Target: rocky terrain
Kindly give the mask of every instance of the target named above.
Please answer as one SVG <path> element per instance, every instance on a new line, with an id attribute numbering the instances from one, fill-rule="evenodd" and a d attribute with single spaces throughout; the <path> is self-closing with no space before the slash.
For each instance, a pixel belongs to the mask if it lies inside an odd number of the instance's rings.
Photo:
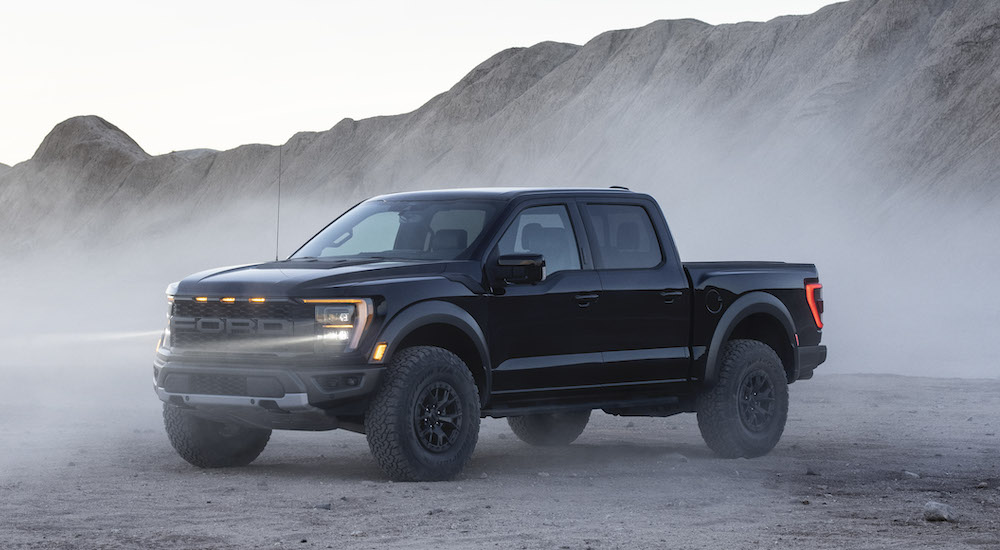
<path id="1" fill-rule="evenodd" d="M 516 440 L 504 420 L 485 420 L 475 455 L 462 477 L 449 483 L 390 483 L 374 464 L 363 436 L 346 432 L 275 432 L 264 454 L 250 467 L 207 471 L 188 466 L 172 450 L 161 427 L 159 403 L 149 386 L 149 341 L 126 339 L 47 346 L 49 356 L 58 350 L 79 357 L 73 363 L 18 363 L 19 370 L 0 370 L 0 387 L 17 387 L 0 404 L 0 540 L 4 548 L 163 548 L 167 549 L 320 548 L 484 548 L 601 550 L 642 548 L 993 549 L 1000 547 L 999 381 L 864 375 L 824 375 L 792 385 L 789 421 L 781 443 L 771 454 L 755 460 L 714 458 L 702 442 L 692 414 L 663 419 L 613 417 L 597 412 L 578 442 L 566 448 L 532 448 Z M 928 503 L 950 515 L 950 521 L 929 521 L 924 514 Z M 111 341 L 115 351 L 100 353 Z"/>

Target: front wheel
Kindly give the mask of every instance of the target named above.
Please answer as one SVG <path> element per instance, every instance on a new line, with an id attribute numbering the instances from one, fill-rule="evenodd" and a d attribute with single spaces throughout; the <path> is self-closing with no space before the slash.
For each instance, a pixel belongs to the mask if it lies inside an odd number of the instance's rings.
<path id="1" fill-rule="evenodd" d="M 264 449 L 271 434 L 271 430 L 213 421 L 196 416 L 187 410 L 165 403 L 163 407 L 164 424 L 170 442 L 179 455 L 193 465 L 203 468 L 213 468 L 245 466 L 254 461 Z"/>
<path id="2" fill-rule="evenodd" d="M 478 390 L 467 366 L 458 356 L 443 348 L 427 346 L 404 348 L 395 354 L 386 371 L 383 383 L 370 405 L 365 420 L 366 434 L 370 449 L 377 463 L 390 478 L 401 481 L 434 481 L 451 479 L 461 471 L 470 458 L 477 443 L 480 424 L 480 404 Z"/>
<path id="3" fill-rule="evenodd" d="M 779 441 L 786 423 L 788 406 L 788 387 L 781 361 L 772 348 L 761 342 L 753 340 L 732 340 L 722 351 L 722 361 L 717 384 L 698 396 L 697 415 L 698 425 L 705 442 L 716 454 L 724 458 L 755 457 L 767 454 Z"/>

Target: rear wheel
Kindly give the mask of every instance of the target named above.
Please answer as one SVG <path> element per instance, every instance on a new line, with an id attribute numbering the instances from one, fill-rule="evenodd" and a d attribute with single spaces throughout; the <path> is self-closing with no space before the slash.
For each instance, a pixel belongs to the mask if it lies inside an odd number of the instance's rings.
<path id="1" fill-rule="evenodd" d="M 698 424 L 705 443 L 718 455 L 726 458 L 755 457 L 767 454 L 779 441 L 786 423 L 788 406 L 788 387 L 781 361 L 771 347 L 756 340 L 735 340 L 728 343 L 722 351 L 722 361 L 717 384 L 699 396 L 697 407 Z"/>
<path id="2" fill-rule="evenodd" d="M 371 402 L 365 420 L 366 433 L 370 449 L 379 466 L 393 479 L 403 481 L 430 481 L 451 479 L 464 468 L 476 446 L 480 423 L 480 404 L 478 391 L 471 373 L 463 361 L 449 350 L 428 346 L 417 346 L 404 349 L 396 353 L 386 371 L 384 383 Z"/>
<path id="3" fill-rule="evenodd" d="M 569 445 L 581 435 L 589 421 L 591 411 L 576 411 L 572 412 L 528 415 L 508 417 L 508 423 L 515 435 L 527 444 L 538 446 L 558 446 Z"/>
<path id="4" fill-rule="evenodd" d="M 164 423 L 169 440 L 179 455 L 193 465 L 203 468 L 213 468 L 245 466 L 254 461 L 264 449 L 271 434 L 271 430 L 247 427 L 235 424 L 212 421 L 196 416 L 189 411 L 169 404 L 164 404 L 163 411 Z"/>

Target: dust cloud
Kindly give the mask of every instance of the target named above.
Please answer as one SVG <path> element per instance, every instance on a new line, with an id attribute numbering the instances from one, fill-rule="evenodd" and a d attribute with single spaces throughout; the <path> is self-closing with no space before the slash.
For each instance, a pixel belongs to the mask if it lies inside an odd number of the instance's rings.
<path id="1" fill-rule="evenodd" d="M 282 147 L 286 179 L 277 204 L 277 148 L 263 145 L 149 157 L 121 131 L 96 118 L 68 123 L 40 148 L 46 155 L 0 173 L 0 347 L 0 488 L 6 494 L 0 513 L 13 527 L 0 529 L 15 544 L 36 544 L 39 532 L 74 546 L 81 532 L 100 547 L 252 547 L 338 536 L 340 545 L 433 541 L 438 547 L 467 547 L 467 537 L 441 543 L 439 517 L 455 532 L 524 547 L 662 545 L 663 523 L 647 521 L 651 507 L 663 513 L 668 531 L 697 540 L 690 527 L 712 517 L 736 518 L 714 534 L 716 546 L 758 547 L 807 538 L 816 549 L 859 546 L 831 517 L 852 519 L 851 529 L 885 543 L 946 543 L 948 532 L 916 533 L 909 506 L 914 496 L 937 490 L 966 511 L 968 536 L 995 535 L 996 490 L 970 489 L 994 482 L 999 340 L 1000 296 L 991 286 L 1000 265 L 996 129 L 946 124 L 961 102 L 934 70 L 953 61 L 945 46 L 927 52 L 912 44 L 931 29 L 950 40 L 979 32 L 971 22 L 897 2 L 856 1 L 823 10 L 811 18 L 712 28 L 697 22 L 659 22 L 643 29 L 608 33 L 583 46 L 550 44 L 500 53 L 413 114 L 340 123 L 327 132 L 297 135 Z M 383 485 L 361 437 L 340 431 L 325 435 L 278 432 L 257 464 L 239 471 L 194 473 L 165 442 L 151 380 L 154 346 L 166 320 L 165 286 L 202 269 L 272 260 L 285 257 L 338 214 L 369 195 L 418 189 L 494 186 L 606 187 L 620 184 L 658 199 L 684 261 L 767 260 L 816 263 L 825 288 L 824 339 L 830 355 L 813 380 L 792 386 L 792 411 L 784 439 L 769 457 L 751 461 L 716 461 L 702 445 L 692 416 L 629 420 L 598 414 L 579 443 L 566 450 L 538 450 L 516 445 L 502 421 L 486 420 L 468 475 L 455 484 Z M 972 59 L 956 80 L 978 90 L 985 64 L 999 59 L 950 45 Z M 917 80 L 891 63 L 912 57 L 933 74 Z M 920 118 L 943 134 L 909 131 Z M 967 12 L 995 3 L 953 2 Z M 760 510 L 789 510 L 779 521 Z M 479 482 L 491 504 L 478 492 L 461 489 Z M 901 474 L 919 469 L 920 484 Z M 433 506 L 413 512 L 415 499 Z M 922 135 L 920 146 L 900 141 Z M 968 135 L 980 142 L 949 143 Z"/>

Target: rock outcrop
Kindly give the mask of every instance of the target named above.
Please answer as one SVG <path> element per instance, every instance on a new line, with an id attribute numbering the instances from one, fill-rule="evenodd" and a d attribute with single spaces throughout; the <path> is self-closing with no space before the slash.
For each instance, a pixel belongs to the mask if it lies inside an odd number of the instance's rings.
<path id="1" fill-rule="evenodd" d="M 412 188 L 482 185 L 624 185 L 683 200 L 686 205 L 726 213 L 726 204 L 698 202 L 725 193 L 736 208 L 747 196 L 816 192 L 828 197 L 835 188 L 869 206 L 900 193 L 961 195 L 991 200 L 1000 190 L 1000 3 L 990 0 L 855 0 L 826 7 L 812 15 L 781 17 L 768 22 L 713 26 L 694 20 L 658 21 L 641 28 L 603 33 L 582 46 L 549 42 L 501 51 L 472 70 L 465 78 L 412 113 L 361 120 L 344 119 L 325 132 L 299 132 L 281 147 L 283 197 L 316 207 L 317 216 L 297 216 L 313 228 L 347 203 L 377 193 Z M 7 246 L 35 245 L 71 233 L 96 241 L 162 229 L 172 222 L 229 217 L 242 223 L 253 217 L 247 203 L 271 203 L 277 192 L 278 147 L 252 144 L 227 151 L 198 150 L 151 156 L 122 131 L 96 116 L 71 118 L 55 127 L 30 160 L 0 171 L 0 228 Z"/>

